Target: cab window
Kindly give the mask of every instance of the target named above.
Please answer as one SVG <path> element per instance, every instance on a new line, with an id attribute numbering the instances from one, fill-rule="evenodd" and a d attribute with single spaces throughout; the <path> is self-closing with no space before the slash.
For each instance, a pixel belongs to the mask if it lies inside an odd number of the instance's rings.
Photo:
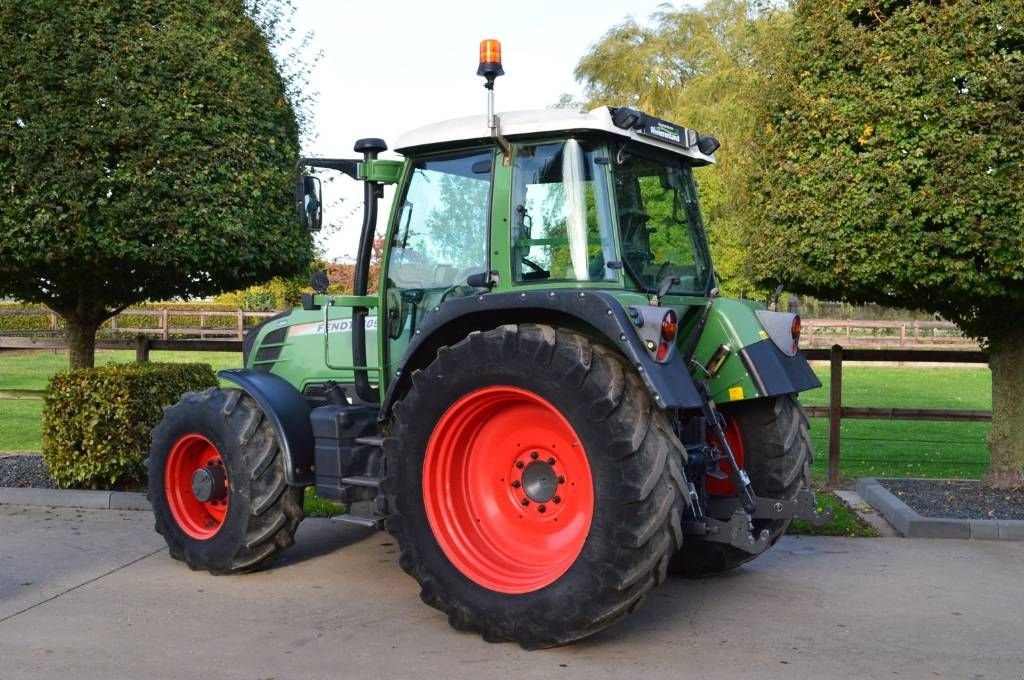
<path id="1" fill-rule="evenodd" d="M 515 281 L 523 283 L 541 280 L 564 281 L 617 281 L 618 274 L 613 227 L 605 168 L 602 164 L 606 159 L 603 148 L 571 139 L 563 141 L 517 146 L 513 171 L 512 212 L 512 267 Z"/>

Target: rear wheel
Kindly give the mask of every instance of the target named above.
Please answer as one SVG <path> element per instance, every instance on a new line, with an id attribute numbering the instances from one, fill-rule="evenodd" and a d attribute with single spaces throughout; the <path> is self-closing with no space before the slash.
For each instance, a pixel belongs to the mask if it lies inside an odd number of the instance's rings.
<path id="1" fill-rule="evenodd" d="M 172 557 L 186 562 L 192 569 L 206 569 L 215 574 L 237 573 L 254 570 L 267 563 L 293 542 L 293 536 L 302 516 L 302 489 L 286 485 L 283 457 L 275 433 L 256 402 L 242 391 L 211 388 L 202 393 L 186 393 L 178 403 L 166 410 L 162 421 L 153 431 L 148 461 L 149 497 L 154 512 L 156 531 L 164 536 Z"/>
<path id="2" fill-rule="evenodd" d="M 401 547 L 400 565 L 420 583 L 422 600 L 446 613 L 453 627 L 480 632 L 488 641 L 514 640 L 529 648 L 563 644 L 601 630 L 633 610 L 666 573 L 668 558 L 681 545 L 682 449 L 664 414 L 651 403 L 643 385 L 618 355 L 577 334 L 538 325 L 507 326 L 473 334 L 457 344 L 440 350 L 434 362 L 412 376 L 412 389 L 396 407 L 391 436 L 386 440 L 387 474 L 384 485 L 392 514 L 388 526 Z"/>
<path id="3" fill-rule="evenodd" d="M 754 491 L 758 496 L 788 500 L 794 499 L 801 487 L 809 484 L 812 452 L 807 417 L 794 395 L 784 395 L 779 397 L 739 402 L 719 407 L 726 419 L 726 438 L 750 477 Z M 694 537 L 688 539 L 686 547 L 674 556 L 670 565 L 670 572 L 690 577 L 695 577 L 728 571 L 758 556 L 724 544 L 707 542 Z M 770 543 L 774 544 L 785 532 L 791 520 L 754 519 L 755 532 L 768 530 Z M 707 485 L 709 493 L 725 495 L 733 492 L 732 482 L 710 479 Z"/>

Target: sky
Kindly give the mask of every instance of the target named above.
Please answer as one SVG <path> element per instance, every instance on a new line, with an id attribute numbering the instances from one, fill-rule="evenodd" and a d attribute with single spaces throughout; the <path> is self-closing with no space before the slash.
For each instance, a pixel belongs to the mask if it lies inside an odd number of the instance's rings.
<path id="1" fill-rule="evenodd" d="M 498 1 L 435 0 L 427 3 L 408 0 L 296 0 L 295 26 L 299 33 L 312 33 L 310 52 L 323 54 L 310 73 L 310 89 L 318 93 L 312 112 L 313 136 L 303 147 L 304 156 L 356 157 L 352 149 L 356 138 L 381 137 L 391 146 L 403 131 L 442 120 L 486 112 L 484 80 L 476 75 L 479 41 L 488 37 L 501 40 L 504 74 L 496 83 L 496 111 L 546 108 L 556 103 L 564 92 L 579 98 L 583 90 L 572 75 L 578 61 L 607 30 L 631 16 L 643 24 L 664 0 L 534 0 Z M 329 260 L 342 261 L 353 259 L 361 221 L 362 185 L 347 179 L 325 184 L 326 221 L 340 226 L 317 240 Z M 377 222 L 382 226 L 387 217 L 384 204 Z M 388 151 L 381 158 L 399 158 Z"/>

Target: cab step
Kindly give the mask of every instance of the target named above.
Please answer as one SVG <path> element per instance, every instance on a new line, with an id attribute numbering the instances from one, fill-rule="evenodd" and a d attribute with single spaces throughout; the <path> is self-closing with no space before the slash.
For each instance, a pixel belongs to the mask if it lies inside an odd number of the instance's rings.
<path id="1" fill-rule="evenodd" d="M 341 477 L 341 484 L 367 488 L 380 489 L 381 478 L 366 476 Z"/>

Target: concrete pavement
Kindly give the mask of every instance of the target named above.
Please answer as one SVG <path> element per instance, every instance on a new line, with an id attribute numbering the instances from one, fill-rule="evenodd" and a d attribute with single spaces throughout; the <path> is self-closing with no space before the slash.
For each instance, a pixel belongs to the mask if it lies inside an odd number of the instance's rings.
<path id="1" fill-rule="evenodd" d="M 398 568 L 395 544 L 387 534 L 366 535 L 326 520 L 306 520 L 295 544 L 271 570 L 239 577 L 214 577 L 170 560 L 147 512 L 0 507 L 0 679 L 213 678 L 414 678 L 425 680 L 456 678 L 645 678 L 1019 678 L 1024 676 L 1024 542 L 786 537 L 774 550 L 731 575 L 699 581 L 671 580 L 653 593 L 638 613 L 596 637 L 566 648 L 528 653 L 511 644 L 490 644 L 450 629 L 442 615 L 418 601 L 416 584 Z"/>

